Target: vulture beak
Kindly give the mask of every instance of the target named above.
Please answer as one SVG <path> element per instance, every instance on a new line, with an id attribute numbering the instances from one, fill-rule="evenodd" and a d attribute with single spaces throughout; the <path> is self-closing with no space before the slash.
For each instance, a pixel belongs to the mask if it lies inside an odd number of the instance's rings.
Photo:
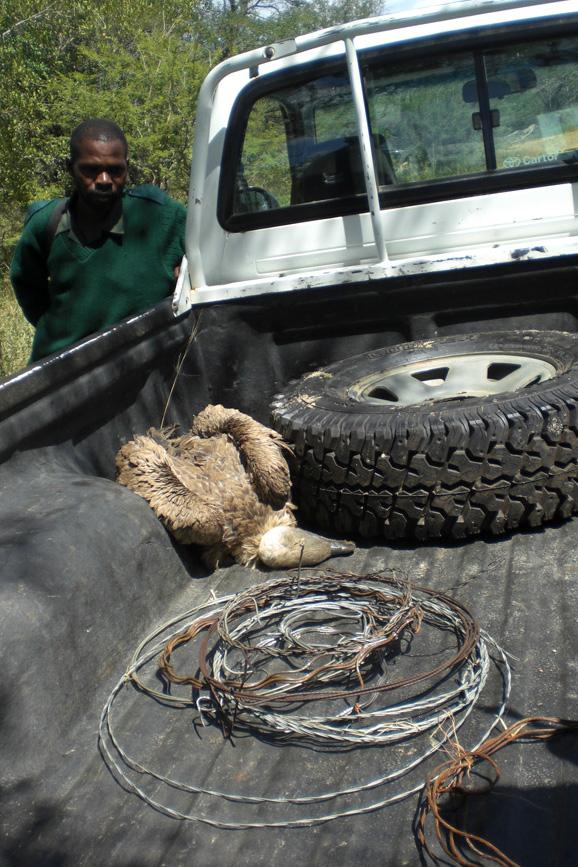
<path id="1" fill-rule="evenodd" d="M 333 556 L 349 554 L 355 550 L 355 544 L 347 541 L 334 541 L 300 529 L 296 527 L 284 526 L 278 526 L 266 532 L 260 542 L 258 556 L 263 564 L 272 568 L 290 568 L 300 566 L 310 566 L 315 565 Z"/>

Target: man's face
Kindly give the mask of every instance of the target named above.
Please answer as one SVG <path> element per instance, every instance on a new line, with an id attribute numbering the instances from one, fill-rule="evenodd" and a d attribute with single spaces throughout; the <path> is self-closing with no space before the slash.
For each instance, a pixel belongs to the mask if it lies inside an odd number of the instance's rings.
<path id="1" fill-rule="evenodd" d="M 126 181 L 128 164 L 123 144 L 120 140 L 104 141 L 86 138 L 81 141 L 78 156 L 73 160 L 68 160 L 68 169 L 74 180 L 79 196 L 92 210 L 102 214 L 108 213 L 118 199 L 123 190 Z"/>

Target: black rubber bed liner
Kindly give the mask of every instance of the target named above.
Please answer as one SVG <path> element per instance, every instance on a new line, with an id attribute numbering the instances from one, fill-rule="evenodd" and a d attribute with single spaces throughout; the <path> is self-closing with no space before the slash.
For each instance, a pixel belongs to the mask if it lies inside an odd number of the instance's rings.
<path id="1" fill-rule="evenodd" d="M 0 383 L 0 682 L 0 867 L 180 867 L 257 867 L 261 865 L 421 865 L 415 825 L 419 794 L 374 810 L 375 805 L 405 786 L 405 781 L 320 804 L 248 804 L 179 791 L 134 770 L 131 780 L 164 808 L 201 817 L 215 824 L 167 816 L 130 790 L 102 754 L 98 737 L 103 707 L 122 678 L 139 643 L 165 622 L 204 602 L 283 575 L 234 566 L 209 575 L 195 551 L 174 544 L 144 501 L 114 482 L 114 456 L 122 441 L 159 423 L 190 328 L 157 310 L 4 384 Z M 376 546 L 362 541 L 353 556 L 333 561 L 330 567 L 360 576 L 395 570 L 416 584 L 458 599 L 509 656 L 513 680 L 504 720 L 507 725 L 533 715 L 577 719 L 578 518 L 534 530 L 462 542 Z M 350 750 L 281 745 L 239 729 L 228 739 L 195 708 L 168 708 L 126 683 L 112 705 L 112 729 L 130 758 L 164 777 L 209 789 L 257 797 L 292 799 L 356 787 L 382 777 L 416 752 L 411 740 L 399 751 L 386 746 Z M 237 312 L 206 311 L 165 420 L 184 424 L 208 402 L 234 406 L 266 422 L 270 397 L 291 378 L 337 358 L 377 346 L 384 334 L 309 335 L 297 330 L 293 339 L 254 305 Z M 490 841 L 523 867 L 570 867 L 578 850 L 578 737 L 571 733 L 544 742 L 513 744 L 494 756 L 502 775 L 492 792 L 467 798 L 458 815 L 460 825 Z M 500 676 L 494 673 L 458 739 L 464 748 L 493 719 L 503 691 Z M 422 785 L 431 762 L 408 775 L 410 787 Z M 352 813 L 331 821 L 307 825 L 333 812 Z M 391 665 L 408 666 L 411 654 Z M 149 667 L 150 682 L 163 686 Z M 247 824 L 264 827 L 221 827 Z"/>
<path id="2" fill-rule="evenodd" d="M 10 865 L 110 865 L 128 867 L 155 865 L 356 864 L 419 865 L 414 826 L 418 796 L 368 812 L 309 827 L 228 829 L 165 816 L 123 787 L 106 764 L 98 746 L 99 715 L 140 641 L 169 618 L 182 614 L 215 594 L 219 597 L 271 578 L 271 574 L 233 566 L 208 576 L 192 553 L 175 548 L 146 505 L 110 480 L 77 476 L 42 454 L 13 460 L 14 474 L 3 482 L 1 523 L 3 559 L 2 622 L 3 863 Z M 575 556 L 578 522 L 573 519 L 556 526 L 497 539 L 422 546 L 366 547 L 331 566 L 361 575 L 392 569 L 406 573 L 414 583 L 449 594 L 463 603 L 512 658 L 512 690 L 505 719 L 508 724 L 533 714 L 577 718 L 576 672 L 578 567 Z M 211 789 L 277 797 L 335 790 L 379 777 L 400 757 L 387 746 L 343 752 L 274 744 L 242 732 L 227 741 L 217 725 L 204 726 L 197 710 L 167 708 L 126 685 L 113 705 L 112 727 L 131 757 L 162 775 Z M 578 737 L 569 734 L 546 743 L 514 744 L 496 756 L 502 775 L 492 794 L 471 798 L 461 819 L 524 867 L 572 864 L 577 850 Z M 182 795 L 136 774 L 137 783 L 162 804 L 222 824 L 301 821 L 333 813 L 335 805 L 244 805 L 203 795 Z M 475 725 L 483 725 L 495 710 L 501 688 L 495 685 L 482 695 Z M 339 803 L 338 809 L 357 810 L 389 796 L 384 789 Z M 410 780 L 419 784 L 420 770 Z"/>

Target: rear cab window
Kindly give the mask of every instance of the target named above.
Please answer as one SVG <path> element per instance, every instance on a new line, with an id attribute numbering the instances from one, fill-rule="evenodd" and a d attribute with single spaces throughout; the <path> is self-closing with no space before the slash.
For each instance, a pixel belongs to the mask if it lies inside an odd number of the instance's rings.
<path id="1" fill-rule="evenodd" d="M 381 209 L 496 191 L 575 180 L 578 163 L 578 35 L 543 25 L 521 41 L 519 30 L 498 32 L 491 43 L 472 37 L 391 52 L 374 49 L 358 53 Z M 333 60 L 297 70 L 291 82 L 291 71 L 252 82 L 238 100 L 226 139 L 218 217 L 228 231 L 239 231 L 369 210 L 351 89 L 345 60 Z"/>

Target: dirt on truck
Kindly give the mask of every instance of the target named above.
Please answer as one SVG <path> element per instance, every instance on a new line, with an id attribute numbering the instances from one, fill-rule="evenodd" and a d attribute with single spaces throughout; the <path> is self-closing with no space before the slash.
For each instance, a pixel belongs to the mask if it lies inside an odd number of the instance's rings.
<path id="1" fill-rule="evenodd" d="M 578 771 L 576 666 L 578 585 L 576 558 L 578 494 L 578 213 L 578 2 L 497 2 L 452 3 L 360 21 L 271 45 L 228 59 L 209 74 L 198 101 L 184 259 L 174 297 L 0 381 L 1 866 L 150 867 L 154 865 L 351 865 L 490 864 L 565 867 L 576 863 Z M 269 427 L 285 441 L 298 527 L 356 543 L 355 552 L 309 567 L 207 566 L 200 547 L 176 541 L 144 498 L 116 481 L 116 456 L 135 436 L 173 425 L 185 434 L 210 405 L 238 410 Z"/>

